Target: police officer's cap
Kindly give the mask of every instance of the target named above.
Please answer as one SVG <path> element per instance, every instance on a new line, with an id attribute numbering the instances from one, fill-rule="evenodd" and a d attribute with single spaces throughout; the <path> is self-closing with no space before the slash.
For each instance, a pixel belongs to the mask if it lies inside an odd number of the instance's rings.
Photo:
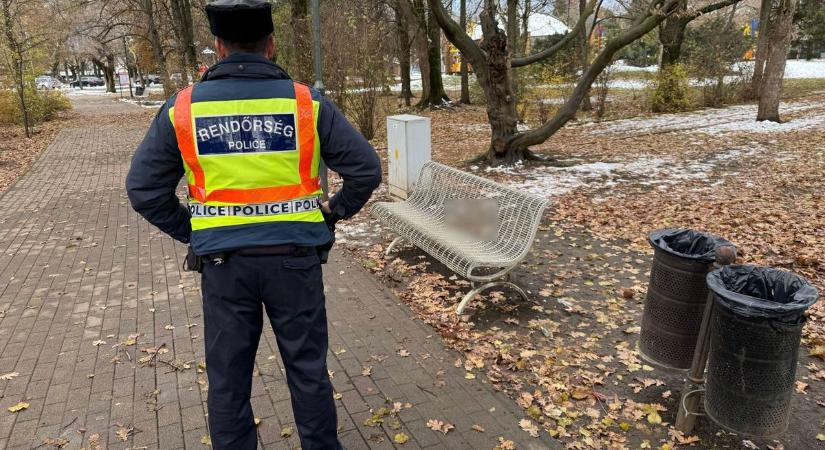
<path id="1" fill-rule="evenodd" d="M 266 37 L 274 31 L 271 13 L 271 4 L 266 0 L 213 0 L 205 7 L 210 26 L 211 33 L 219 38 L 235 42 L 251 42 Z"/>

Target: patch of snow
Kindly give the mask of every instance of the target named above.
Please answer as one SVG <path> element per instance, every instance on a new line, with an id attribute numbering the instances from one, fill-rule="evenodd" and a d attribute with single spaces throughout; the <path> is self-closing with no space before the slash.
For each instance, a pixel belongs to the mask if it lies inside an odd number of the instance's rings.
<path id="1" fill-rule="evenodd" d="M 122 102 L 132 104 L 143 108 L 156 109 L 164 105 L 164 101 L 143 100 L 137 99 L 124 98 L 119 100 Z"/>
<path id="2" fill-rule="evenodd" d="M 759 153 L 763 148 L 756 146 L 746 148 L 732 148 L 700 161 L 684 161 L 671 157 L 643 156 L 637 159 L 618 162 L 597 162 L 573 165 L 566 167 L 539 167 L 531 170 L 525 174 L 517 169 L 493 168 L 486 170 L 505 174 L 520 173 L 528 178 L 507 183 L 511 187 L 540 196 L 553 197 L 565 194 L 575 189 L 589 185 L 606 188 L 620 184 L 633 182 L 659 189 L 666 189 L 671 186 L 691 180 L 706 180 L 715 168 L 724 166 L 733 160 L 744 159 Z M 701 189 L 710 189 L 713 185 L 709 184 Z"/>
<path id="3" fill-rule="evenodd" d="M 658 71 L 658 65 L 654 65 L 643 67 L 634 66 L 627 64 L 625 60 L 617 60 L 613 65 L 617 73 L 618 72 L 649 72 L 654 73 Z"/>
<path id="4" fill-rule="evenodd" d="M 679 131 L 715 134 L 738 131 L 765 132 L 781 132 L 814 127 L 825 122 L 822 111 L 825 107 L 825 102 L 795 102 L 782 105 L 780 114 L 813 112 L 806 116 L 799 117 L 784 124 L 768 124 L 756 122 L 757 105 L 738 105 L 725 108 L 705 109 L 688 113 L 662 114 L 656 116 L 618 120 L 604 123 L 591 128 L 590 133 L 597 135 L 619 133 L 642 134 L 661 132 L 674 132 Z"/>
<path id="5" fill-rule="evenodd" d="M 814 78 L 816 79 L 825 78 L 825 59 L 816 59 L 808 61 L 806 60 L 791 59 L 786 61 L 786 66 L 784 76 L 785 79 L 793 79 Z M 752 72 L 754 63 L 753 61 L 746 61 L 734 64 L 734 69 L 745 70 Z"/>

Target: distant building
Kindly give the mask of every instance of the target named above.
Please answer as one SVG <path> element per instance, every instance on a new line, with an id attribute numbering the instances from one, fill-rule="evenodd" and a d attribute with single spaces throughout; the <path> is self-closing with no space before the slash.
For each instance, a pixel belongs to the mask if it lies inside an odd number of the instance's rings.
<path id="1" fill-rule="evenodd" d="M 563 35 L 571 30 L 560 20 L 548 14 L 540 13 L 534 13 L 529 16 L 527 29 L 528 35 L 527 46 L 526 46 L 528 53 L 536 43 L 557 35 Z M 450 74 L 457 74 L 460 70 L 460 53 L 446 38 L 442 41 L 445 42 L 443 53 L 443 57 L 445 64 L 445 71 Z M 480 24 L 476 23 L 472 23 L 468 25 L 469 33 L 473 40 L 478 41 L 482 40 L 482 29 Z M 503 29 L 506 27 L 505 21 L 499 20 L 499 27 Z"/>

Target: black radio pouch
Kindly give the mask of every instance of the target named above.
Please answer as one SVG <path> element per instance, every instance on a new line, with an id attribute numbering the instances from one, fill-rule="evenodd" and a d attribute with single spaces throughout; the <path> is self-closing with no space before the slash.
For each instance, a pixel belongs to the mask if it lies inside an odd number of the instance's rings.
<path id="1" fill-rule="evenodd" d="M 186 271 L 191 271 L 195 272 L 202 273 L 203 262 L 203 258 L 195 254 L 191 246 L 190 246 L 187 253 L 186 257 L 184 261 L 183 270 Z"/>

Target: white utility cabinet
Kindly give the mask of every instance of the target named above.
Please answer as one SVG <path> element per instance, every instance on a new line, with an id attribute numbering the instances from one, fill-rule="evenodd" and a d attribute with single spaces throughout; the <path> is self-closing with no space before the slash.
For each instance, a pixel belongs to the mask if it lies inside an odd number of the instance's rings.
<path id="1" fill-rule="evenodd" d="M 390 196 L 399 199 L 406 199 L 413 189 L 418 180 L 419 173 L 423 165 L 431 160 L 431 126 L 429 118 L 406 114 L 387 117 L 388 169 L 388 183 Z"/>

